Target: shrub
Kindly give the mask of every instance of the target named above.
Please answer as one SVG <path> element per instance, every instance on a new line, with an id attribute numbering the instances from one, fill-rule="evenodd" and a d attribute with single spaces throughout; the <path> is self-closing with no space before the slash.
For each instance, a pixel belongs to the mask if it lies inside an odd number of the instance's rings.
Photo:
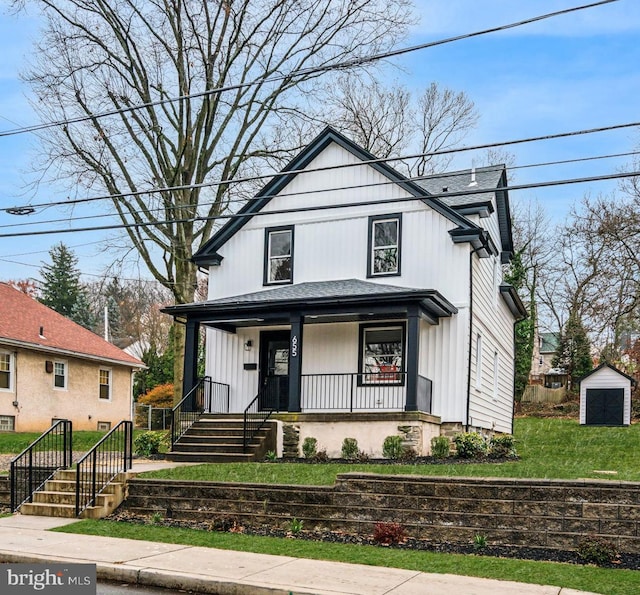
<path id="1" fill-rule="evenodd" d="M 618 557 L 618 553 L 615 546 L 612 542 L 597 536 L 587 536 L 579 542 L 577 551 L 579 556 L 585 563 L 594 564 L 601 566 L 609 564 L 613 562 Z"/>
<path id="2" fill-rule="evenodd" d="M 317 439 L 312 437 L 306 437 L 303 442 L 302 447 L 302 451 L 305 458 L 310 459 L 316 455 L 317 451 Z"/>
<path id="3" fill-rule="evenodd" d="M 295 535 L 301 532 L 301 531 L 303 527 L 303 521 L 294 517 L 290 521 L 290 532 Z"/>
<path id="4" fill-rule="evenodd" d="M 157 432 L 149 431 L 138 435 L 135 439 L 133 445 L 135 454 L 146 457 L 158 454 L 161 446 L 165 437 L 165 432 Z"/>
<path id="5" fill-rule="evenodd" d="M 383 456 L 390 459 L 395 460 L 401 458 L 403 451 L 402 437 L 398 435 L 390 435 L 385 438 L 383 444 Z"/>
<path id="6" fill-rule="evenodd" d="M 404 446 L 402 450 L 401 454 L 399 458 L 402 461 L 410 461 L 418 456 L 417 451 L 413 447 L 409 446 Z"/>
<path id="7" fill-rule="evenodd" d="M 374 527 L 373 540 L 384 545 L 399 544 L 406 540 L 407 536 L 406 532 L 403 526 L 398 523 L 390 522 L 378 522 Z"/>
<path id="8" fill-rule="evenodd" d="M 489 456 L 495 458 L 512 457 L 516 457 L 515 440 L 513 436 L 508 434 L 496 435 L 491 438 L 489 444 Z"/>
<path id="9" fill-rule="evenodd" d="M 455 435 L 453 440 L 456 447 L 456 455 L 460 458 L 469 459 L 474 458 L 478 458 L 486 454 L 487 450 L 487 443 L 483 436 L 476 432 L 469 432 L 467 433 L 460 433 Z"/>
<path id="10" fill-rule="evenodd" d="M 327 454 L 326 449 L 321 449 L 314 454 L 312 458 L 313 461 L 319 463 L 325 463 L 329 461 L 329 458 Z"/>
<path id="11" fill-rule="evenodd" d="M 158 385 L 146 393 L 138 398 L 138 403 L 149 405 L 153 407 L 166 407 L 170 408 L 173 406 L 174 386 L 172 383 Z"/>
<path id="12" fill-rule="evenodd" d="M 269 450 L 265 455 L 265 460 L 268 462 L 276 462 L 277 460 L 277 454 L 274 450 Z"/>
<path id="13" fill-rule="evenodd" d="M 438 459 L 447 458 L 450 453 L 450 442 L 448 436 L 436 436 L 431 439 L 431 453 L 433 457 Z"/>
<path id="14" fill-rule="evenodd" d="M 476 551 L 480 551 L 485 549 L 487 546 L 487 539 L 485 535 L 481 534 L 475 534 L 474 537 L 473 542 L 473 546 Z"/>
<path id="15" fill-rule="evenodd" d="M 356 439 L 347 437 L 348 438 L 344 438 L 342 445 L 341 454 L 342 458 L 350 460 L 357 459 L 359 452 L 358 444 Z"/>

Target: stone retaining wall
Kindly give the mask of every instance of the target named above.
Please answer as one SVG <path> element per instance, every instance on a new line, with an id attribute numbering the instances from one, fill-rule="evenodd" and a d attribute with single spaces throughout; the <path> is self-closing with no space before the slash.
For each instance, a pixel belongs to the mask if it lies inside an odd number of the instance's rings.
<path id="1" fill-rule="evenodd" d="M 619 551 L 640 553 L 640 483 L 589 480 L 585 481 L 450 478 L 346 473 L 338 476 L 335 486 L 297 486 L 176 481 L 135 478 L 128 482 L 128 497 L 120 509 L 143 514 L 161 513 L 176 519 L 203 520 L 225 519 L 252 526 L 268 525 L 288 530 L 292 518 L 301 519 L 305 530 L 328 530 L 371 535 L 377 522 L 397 522 L 402 524 L 410 536 L 440 542 L 471 543 L 476 534 L 484 535 L 488 543 L 575 550 L 580 539 L 587 535 L 598 535 L 615 542 Z"/>

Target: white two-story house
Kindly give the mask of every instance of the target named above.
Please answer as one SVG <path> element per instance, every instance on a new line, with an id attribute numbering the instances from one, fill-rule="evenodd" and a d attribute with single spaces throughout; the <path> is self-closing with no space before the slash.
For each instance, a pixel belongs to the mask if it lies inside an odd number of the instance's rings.
<path id="1" fill-rule="evenodd" d="M 309 435 L 331 456 L 338 456 L 344 437 L 356 438 L 362 451 L 379 457 L 385 436 L 399 434 L 420 454 L 428 454 L 432 436 L 464 430 L 511 433 L 513 420 L 514 322 L 527 315 L 513 287 L 502 282 L 502 269 L 512 255 L 511 223 L 504 165 L 409 180 L 333 129 L 328 127 L 212 237 L 193 260 L 210 274 L 208 301 L 171 307 L 165 310 L 186 324 L 185 395 L 197 386 L 196 370 L 199 329 L 206 328 L 206 375 L 216 387 L 224 387 L 224 398 L 197 405 L 202 410 L 269 416 L 279 422 L 278 452 L 294 449 Z"/>

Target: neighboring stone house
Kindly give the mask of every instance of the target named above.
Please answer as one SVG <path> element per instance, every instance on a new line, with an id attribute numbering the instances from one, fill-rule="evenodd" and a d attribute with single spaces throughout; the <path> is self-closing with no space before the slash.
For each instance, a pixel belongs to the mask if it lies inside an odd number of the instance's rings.
<path id="1" fill-rule="evenodd" d="M 513 248 L 505 166 L 500 165 L 411 181 L 333 129 L 328 127 L 273 179 L 194 256 L 195 263 L 209 271 L 209 300 L 164 309 L 186 325 L 185 395 L 198 385 L 197 368 L 199 328 L 206 328 L 206 375 L 217 387 L 225 386 L 228 395 L 215 410 L 239 414 L 256 410 L 268 412 L 283 424 L 277 447 L 280 453 L 287 428 L 301 445 L 305 437 L 315 437 L 331 456 L 339 455 L 343 438 L 353 436 L 364 451 L 379 457 L 384 437 L 391 434 L 402 435 L 421 455 L 429 452 L 431 436 L 469 429 L 510 433 L 513 426 L 514 322 L 527 314 L 513 287 L 503 282 L 501 268 L 511 260 Z"/>
<path id="2" fill-rule="evenodd" d="M 53 420 L 68 419 L 72 421 L 74 430 L 108 430 L 122 420 L 130 420 L 132 408 L 132 378 L 135 371 L 145 367 L 141 361 L 7 284 L 0 282 L 0 431 L 42 431 L 50 427 Z"/>

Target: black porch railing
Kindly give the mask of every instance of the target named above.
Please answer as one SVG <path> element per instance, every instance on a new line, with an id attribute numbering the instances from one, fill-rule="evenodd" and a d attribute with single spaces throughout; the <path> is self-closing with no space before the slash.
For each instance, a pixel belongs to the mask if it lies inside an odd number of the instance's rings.
<path id="1" fill-rule="evenodd" d="M 200 379 L 194 388 L 189 391 L 179 403 L 173 407 L 171 414 L 171 442 L 172 448 L 180 437 L 206 412 L 215 413 L 229 413 L 229 385 L 213 381 L 208 376 Z"/>
<path id="2" fill-rule="evenodd" d="M 77 462 L 76 487 L 76 506 L 75 513 L 78 517 L 85 509 L 95 503 L 96 498 L 113 479 L 120 473 L 128 471 L 132 466 L 133 423 L 129 421 L 122 421 L 108 433 L 88 452 Z"/>
<path id="3" fill-rule="evenodd" d="M 252 440 L 263 427 L 274 412 L 279 412 L 283 403 L 281 396 L 281 381 L 283 377 L 275 376 L 267 378 L 260 391 L 244 411 L 243 420 L 243 448 L 246 453 L 248 446 Z"/>
<path id="4" fill-rule="evenodd" d="M 10 462 L 11 511 L 16 511 L 23 503 L 32 501 L 33 493 L 37 490 L 61 468 L 68 468 L 72 462 L 72 422 L 68 420 L 59 420 Z"/>
<path id="5" fill-rule="evenodd" d="M 388 410 L 393 411 L 404 410 L 406 401 L 406 372 L 391 371 L 393 372 L 367 373 L 314 374 L 303 374 L 301 380 L 301 407 L 303 411 L 315 410 L 324 411 Z"/>

